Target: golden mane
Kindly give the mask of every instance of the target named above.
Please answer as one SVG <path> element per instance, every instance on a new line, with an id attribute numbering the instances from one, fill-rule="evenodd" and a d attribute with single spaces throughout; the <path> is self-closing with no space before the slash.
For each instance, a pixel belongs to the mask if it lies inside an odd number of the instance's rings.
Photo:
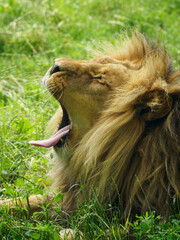
<path id="1" fill-rule="evenodd" d="M 179 137 L 180 129 L 180 71 L 174 71 L 171 59 L 165 50 L 159 45 L 158 46 L 151 43 L 143 36 L 134 34 L 131 39 L 127 38 L 124 45 L 120 50 L 109 53 L 109 57 L 111 57 L 122 62 L 131 69 L 137 69 L 136 74 L 130 77 L 129 82 L 115 89 L 114 93 L 97 121 L 82 138 L 72 151 L 67 161 L 61 164 L 57 171 L 57 163 L 55 172 L 56 186 L 63 186 L 62 192 L 68 192 L 63 205 L 66 210 L 70 210 L 76 207 L 76 200 L 82 200 L 81 190 L 77 185 L 82 184 L 85 196 L 90 196 L 93 192 L 91 186 L 96 189 L 101 202 L 115 201 L 119 195 L 124 208 L 124 213 L 128 214 L 132 209 L 142 214 L 149 209 L 154 210 L 158 213 L 166 213 L 170 211 L 172 201 L 180 194 L 180 141 Z"/>

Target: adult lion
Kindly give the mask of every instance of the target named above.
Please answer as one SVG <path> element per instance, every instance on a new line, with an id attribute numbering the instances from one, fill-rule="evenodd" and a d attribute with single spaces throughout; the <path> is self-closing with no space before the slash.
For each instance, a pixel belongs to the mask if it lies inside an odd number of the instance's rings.
<path id="1" fill-rule="evenodd" d="M 61 192 L 66 193 L 62 206 L 65 211 L 70 211 L 76 209 L 78 201 L 83 202 L 84 196 L 91 197 L 95 189 L 101 202 L 114 202 L 120 198 L 125 214 L 136 211 L 141 214 L 150 209 L 162 214 L 171 212 L 171 204 L 180 194 L 180 70 L 174 70 L 171 58 L 163 48 L 150 42 L 142 34 L 133 34 L 131 38 L 127 38 L 121 48 L 96 57 L 92 60 L 88 61 L 73 60 L 64 58 L 58 58 L 46 74 L 43 81 L 50 93 L 54 96 L 61 105 L 48 125 L 53 135 L 50 139 L 39 141 L 31 141 L 30 144 L 47 147 L 53 147 L 53 155 L 56 162 L 54 169 L 54 187 L 61 187 Z M 43 202 L 42 195 L 37 202 Z M 32 203 L 36 205 L 36 201 L 32 199 Z M 80 187 L 83 186 L 83 195 Z"/>

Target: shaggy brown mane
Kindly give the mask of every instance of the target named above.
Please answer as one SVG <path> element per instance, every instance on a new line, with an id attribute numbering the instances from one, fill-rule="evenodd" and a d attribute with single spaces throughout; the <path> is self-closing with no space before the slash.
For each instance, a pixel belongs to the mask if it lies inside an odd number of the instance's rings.
<path id="1" fill-rule="evenodd" d="M 166 213 L 170 212 L 172 200 L 180 195 L 180 145 L 179 141 L 180 131 L 180 71 L 174 71 L 172 65 L 172 60 L 164 49 L 159 45 L 155 45 L 151 43 L 143 36 L 134 34 L 131 39 L 127 38 L 123 46 L 120 50 L 110 53 L 109 56 L 121 62 L 130 69 L 137 69 L 136 74 L 129 76 L 127 83 L 122 86 L 116 88 L 110 100 L 107 102 L 106 107 L 95 124 L 88 131 L 73 150 L 67 161 L 63 163 L 57 163 L 55 172 L 56 186 L 63 186 L 62 192 L 68 192 L 63 204 L 65 210 L 71 210 L 75 208 L 77 200 L 84 201 L 78 184 L 82 184 L 86 196 L 91 196 L 92 192 L 91 186 L 97 190 L 101 202 L 114 202 L 119 194 L 124 208 L 124 214 L 129 214 L 130 209 L 136 209 L 139 213 L 144 214 L 148 210 L 154 210 L 158 213 Z"/>

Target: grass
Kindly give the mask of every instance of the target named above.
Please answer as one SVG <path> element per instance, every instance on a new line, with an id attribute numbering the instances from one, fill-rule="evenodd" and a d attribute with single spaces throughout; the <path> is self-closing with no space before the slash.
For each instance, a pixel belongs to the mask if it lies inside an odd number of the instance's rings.
<path id="1" fill-rule="evenodd" d="M 89 50 L 103 41 L 116 42 L 120 34 L 131 29 L 137 29 L 153 39 L 160 38 L 173 59 L 175 67 L 180 65 L 179 45 L 179 35 L 180 17 L 179 0 L 172 1 L 168 0 L 153 2 L 149 0 L 134 1 L 118 0 L 47 0 L 0 0 L 0 59 L 1 63 L 0 72 L 0 140 L 1 147 L 0 156 L 0 191 L 1 197 L 13 198 L 19 196 L 27 197 L 28 195 L 36 193 L 41 194 L 46 193 L 49 182 L 47 176 L 51 160 L 46 156 L 49 152 L 44 149 L 28 146 L 28 140 L 44 138 L 45 126 L 57 107 L 57 103 L 46 91 L 41 83 L 42 76 L 53 63 L 54 58 L 61 56 L 78 59 L 87 59 L 89 55 Z M 157 216 L 152 212 L 144 216 L 140 216 L 134 221 L 129 220 L 123 225 L 119 220 L 121 214 L 118 209 L 114 209 L 110 206 L 103 206 L 99 204 L 96 198 L 86 203 L 84 207 L 80 207 L 77 214 L 69 218 L 60 219 L 57 213 L 59 209 L 55 207 L 54 214 L 49 213 L 47 206 L 39 213 L 30 218 L 23 216 L 12 217 L 6 213 L 6 208 L 0 211 L 0 239 L 59 239 L 59 231 L 65 227 L 69 227 L 77 231 L 77 240 L 82 231 L 86 239 L 180 239 L 180 216 L 178 211 L 167 220 Z M 53 202 L 57 202 L 63 196 L 57 196 Z"/>

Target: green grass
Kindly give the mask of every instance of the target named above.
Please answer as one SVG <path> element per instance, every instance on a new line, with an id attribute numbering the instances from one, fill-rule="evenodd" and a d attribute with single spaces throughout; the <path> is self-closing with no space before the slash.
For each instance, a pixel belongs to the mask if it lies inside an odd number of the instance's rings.
<path id="1" fill-rule="evenodd" d="M 49 152 L 44 149 L 28 146 L 28 140 L 43 138 L 47 122 L 51 117 L 57 107 L 57 103 L 46 91 L 41 83 L 42 76 L 53 63 L 55 57 L 66 57 L 78 59 L 87 59 L 90 50 L 103 41 L 116 42 L 120 34 L 131 29 L 136 29 L 144 33 L 152 39 L 161 39 L 164 45 L 173 58 L 175 67 L 179 66 L 180 62 L 179 47 L 179 37 L 180 15 L 179 0 L 158 0 L 153 2 L 149 0 L 134 1 L 118 0 L 33 0 L 0 0 L 0 7 L 0 128 L 0 191 L 1 197 L 13 198 L 19 196 L 27 197 L 28 195 L 36 193 L 41 194 L 46 193 L 49 182 L 47 176 L 51 160 L 46 156 Z M 110 206 L 101 206 L 96 198 L 82 206 L 74 217 L 59 219 L 58 214 L 59 209 L 55 207 L 54 214 L 49 213 L 46 205 L 41 213 L 30 218 L 23 216 L 12 217 L 6 213 L 6 208 L 0 211 L 0 239 L 59 239 L 58 232 L 66 226 L 77 230 L 77 240 L 81 231 L 89 239 L 180 239 L 180 216 L 178 211 L 167 220 L 159 216 L 155 216 L 153 212 L 137 218 L 134 222 L 130 220 L 123 225 L 119 220 L 121 214 L 118 209 L 114 209 Z M 54 202 L 58 201 L 63 196 L 57 196 Z"/>

